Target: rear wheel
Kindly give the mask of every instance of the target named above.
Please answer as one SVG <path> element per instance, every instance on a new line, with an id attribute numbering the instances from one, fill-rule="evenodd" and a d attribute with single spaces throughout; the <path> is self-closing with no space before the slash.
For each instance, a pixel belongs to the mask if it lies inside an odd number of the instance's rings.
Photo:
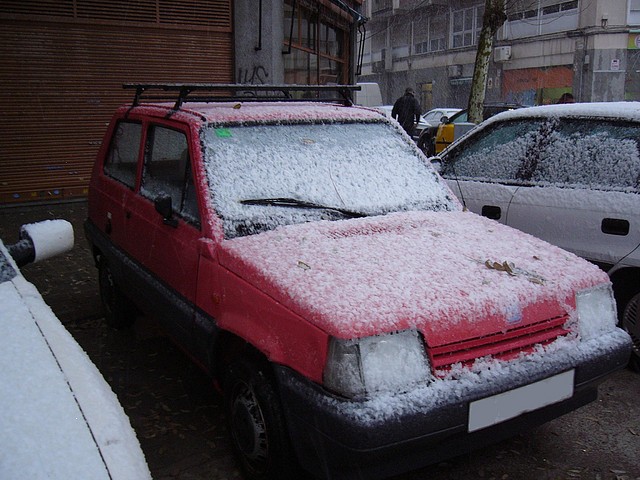
<path id="1" fill-rule="evenodd" d="M 232 364 L 229 368 L 224 387 L 225 405 L 231 438 L 233 447 L 245 479 L 250 480 L 269 480 L 298 478 L 297 462 L 290 446 L 279 400 L 264 368 L 256 363 L 243 360 Z"/>
<path id="2" fill-rule="evenodd" d="M 638 293 L 632 297 L 626 305 L 622 318 L 621 327 L 630 334 L 633 344 L 633 349 L 629 364 L 630 368 L 636 371 L 640 371 L 640 293 Z"/>
<path id="3" fill-rule="evenodd" d="M 137 312 L 134 305 L 121 291 L 119 287 L 115 282 L 109 263 L 103 258 L 101 258 L 98 265 L 99 271 L 99 289 L 106 322 L 112 327 L 119 329 L 125 328 L 129 326 L 134 322 Z"/>

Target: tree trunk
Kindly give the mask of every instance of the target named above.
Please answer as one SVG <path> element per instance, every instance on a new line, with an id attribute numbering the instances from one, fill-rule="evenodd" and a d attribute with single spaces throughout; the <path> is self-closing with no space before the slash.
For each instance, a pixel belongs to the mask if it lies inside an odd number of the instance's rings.
<path id="1" fill-rule="evenodd" d="M 498 29 L 502 26 L 506 19 L 505 8 L 505 0 L 485 0 L 485 8 L 483 18 L 483 24 L 478 42 L 478 46 L 474 69 L 468 108 L 468 120 L 475 123 L 480 123 L 483 119 L 483 106 L 485 97 L 490 56 L 492 51 L 493 43 L 493 39 Z"/>

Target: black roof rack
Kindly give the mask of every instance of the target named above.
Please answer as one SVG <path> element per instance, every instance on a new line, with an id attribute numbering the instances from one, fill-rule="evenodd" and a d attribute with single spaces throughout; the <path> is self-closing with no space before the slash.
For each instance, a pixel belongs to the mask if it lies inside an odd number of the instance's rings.
<path id="1" fill-rule="evenodd" d="M 180 83 L 160 84 L 128 84 L 123 85 L 123 89 L 135 89 L 136 91 L 133 102 L 134 107 L 140 104 L 143 94 L 148 101 L 175 101 L 174 109 L 178 110 L 184 102 L 215 102 L 238 101 L 248 102 L 255 101 L 302 101 L 337 102 L 349 106 L 353 105 L 352 92 L 362 89 L 357 85 L 261 85 L 239 84 L 184 84 Z M 150 95 L 145 95 L 150 90 L 166 92 Z M 294 98 L 294 92 L 299 93 Z"/>

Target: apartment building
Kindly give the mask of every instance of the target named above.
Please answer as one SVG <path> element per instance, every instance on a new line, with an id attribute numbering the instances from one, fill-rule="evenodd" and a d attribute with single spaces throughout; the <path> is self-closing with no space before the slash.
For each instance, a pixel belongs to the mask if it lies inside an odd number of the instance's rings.
<path id="1" fill-rule="evenodd" d="M 506 0 L 508 18 L 495 37 L 487 84 L 486 100 L 512 102 L 533 105 L 555 103 L 562 93 L 571 92 L 578 101 L 640 100 L 640 0 Z M 478 39 L 482 25 L 485 0 L 364 0 L 363 11 L 369 19 L 363 51 L 360 81 L 372 81 L 380 83 L 385 103 L 392 103 L 408 85 L 418 92 L 424 110 L 434 107 L 466 107 L 470 90 Z"/>

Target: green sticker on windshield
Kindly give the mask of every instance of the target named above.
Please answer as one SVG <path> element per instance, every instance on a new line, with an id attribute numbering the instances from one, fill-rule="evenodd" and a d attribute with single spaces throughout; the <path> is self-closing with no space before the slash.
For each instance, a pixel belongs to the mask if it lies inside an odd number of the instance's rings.
<path id="1" fill-rule="evenodd" d="M 215 130 L 217 137 L 222 138 L 228 138 L 232 137 L 232 134 L 230 130 L 226 128 L 217 128 Z"/>

